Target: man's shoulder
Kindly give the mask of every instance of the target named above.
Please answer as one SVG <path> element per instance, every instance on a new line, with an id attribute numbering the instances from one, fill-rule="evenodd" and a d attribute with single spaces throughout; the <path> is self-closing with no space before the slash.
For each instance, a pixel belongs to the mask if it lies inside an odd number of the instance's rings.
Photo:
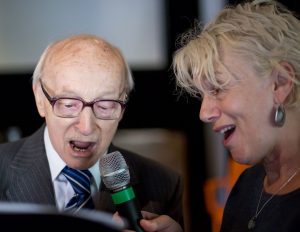
<path id="1" fill-rule="evenodd" d="M 122 154 L 128 165 L 135 167 L 139 167 L 155 169 L 161 170 L 167 172 L 173 173 L 177 173 L 175 170 L 170 168 L 164 164 L 148 157 L 142 155 L 135 152 L 118 147 L 114 147 L 114 149 L 119 151 Z"/>
<path id="2" fill-rule="evenodd" d="M 119 147 L 114 147 L 114 150 L 118 150 L 123 156 L 128 166 L 132 176 L 135 180 L 135 178 L 141 179 L 140 178 L 146 179 L 150 178 L 153 179 L 159 178 L 161 181 L 176 182 L 180 181 L 182 177 L 181 176 L 179 172 L 167 166 L 166 165 L 155 160 L 136 153 Z"/>
<path id="3" fill-rule="evenodd" d="M 18 151 L 23 144 L 24 144 L 25 138 L 23 138 L 21 139 L 16 141 L 10 142 L 1 143 L 0 146 L 0 159 L 4 156 L 8 155 L 10 156 Z"/>
<path id="4" fill-rule="evenodd" d="M 20 139 L 15 141 L 2 143 L 0 145 L 0 160 L 7 160 L 5 159 L 11 160 L 13 159 L 15 155 L 23 149 L 26 150 L 32 150 L 32 147 L 37 147 L 37 141 L 42 140 L 43 142 L 43 137 L 41 136 L 43 131 L 43 128 L 42 128 L 38 130 L 31 135 Z"/>

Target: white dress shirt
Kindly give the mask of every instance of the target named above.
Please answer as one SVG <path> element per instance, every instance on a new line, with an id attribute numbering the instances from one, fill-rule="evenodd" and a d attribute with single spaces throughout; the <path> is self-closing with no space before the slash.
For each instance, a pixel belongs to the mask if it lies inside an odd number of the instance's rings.
<path id="1" fill-rule="evenodd" d="M 64 175 L 60 173 L 66 164 L 61 158 L 55 150 L 50 140 L 47 127 L 46 126 L 44 133 L 44 139 L 46 152 L 50 168 L 52 182 L 54 187 L 55 194 L 56 204 L 59 210 L 63 210 L 68 202 L 73 197 L 75 193 L 71 185 Z M 88 170 L 92 173 L 91 184 L 91 192 L 93 198 L 98 197 L 99 192 L 98 190 L 100 186 L 100 166 L 98 161 Z"/>

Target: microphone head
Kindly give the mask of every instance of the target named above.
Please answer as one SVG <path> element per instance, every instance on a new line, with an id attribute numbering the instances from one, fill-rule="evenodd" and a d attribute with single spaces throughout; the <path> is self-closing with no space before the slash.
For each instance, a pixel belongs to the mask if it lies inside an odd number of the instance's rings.
<path id="1" fill-rule="evenodd" d="M 114 151 L 116 152 L 109 153 L 105 155 L 100 158 L 100 167 L 101 177 L 106 187 L 111 190 L 115 190 L 123 187 L 128 185 L 130 181 L 130 175 L 128 167 L 125 160 L 122 155 L 119 151 Z"/>

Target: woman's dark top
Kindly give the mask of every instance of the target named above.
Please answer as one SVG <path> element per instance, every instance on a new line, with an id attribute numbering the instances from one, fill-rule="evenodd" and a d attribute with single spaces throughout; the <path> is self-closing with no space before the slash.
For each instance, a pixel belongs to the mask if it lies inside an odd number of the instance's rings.
<path id="1" fill-rule="evenodd" d="M 248 229 L 249 220 L 255 215 L 263 185 L 263 181 L 265 174 L 265 172 L 262 165 L 257 165 L 245 170 L 241 175 L 234 186 L 229 196 L 225 206 L 223 219 L 221 227 L 221 232 L 242 232 L 246 231 L 263 232 L 281 232 L 300 231 L 300 188 L 294 191 L 283 195 L 275 195 L 264 207 L 256 219 L 255 227 L 251 230 Z M 263 205 L 272 195 L 263 192 L 258 210 L 260 210 Z"/>

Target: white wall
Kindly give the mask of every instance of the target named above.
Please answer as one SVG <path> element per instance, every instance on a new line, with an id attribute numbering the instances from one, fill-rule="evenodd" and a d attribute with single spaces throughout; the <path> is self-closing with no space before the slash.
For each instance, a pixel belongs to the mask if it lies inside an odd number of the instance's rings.
<path id="1" fill-rule="evenodd" d="M 162 68 L 167 64 L 165 22 L 165 16 L 164 1 L 160 0 L 0 0 L 0 72 L 12 72 L 28 70 L 32 70 L 43 49 L 52 41 L 75 33 L 92 33 L 102 36 L 120 48 L 129 62 L 131 66 L 137 69 L 155 69 Z"/>

